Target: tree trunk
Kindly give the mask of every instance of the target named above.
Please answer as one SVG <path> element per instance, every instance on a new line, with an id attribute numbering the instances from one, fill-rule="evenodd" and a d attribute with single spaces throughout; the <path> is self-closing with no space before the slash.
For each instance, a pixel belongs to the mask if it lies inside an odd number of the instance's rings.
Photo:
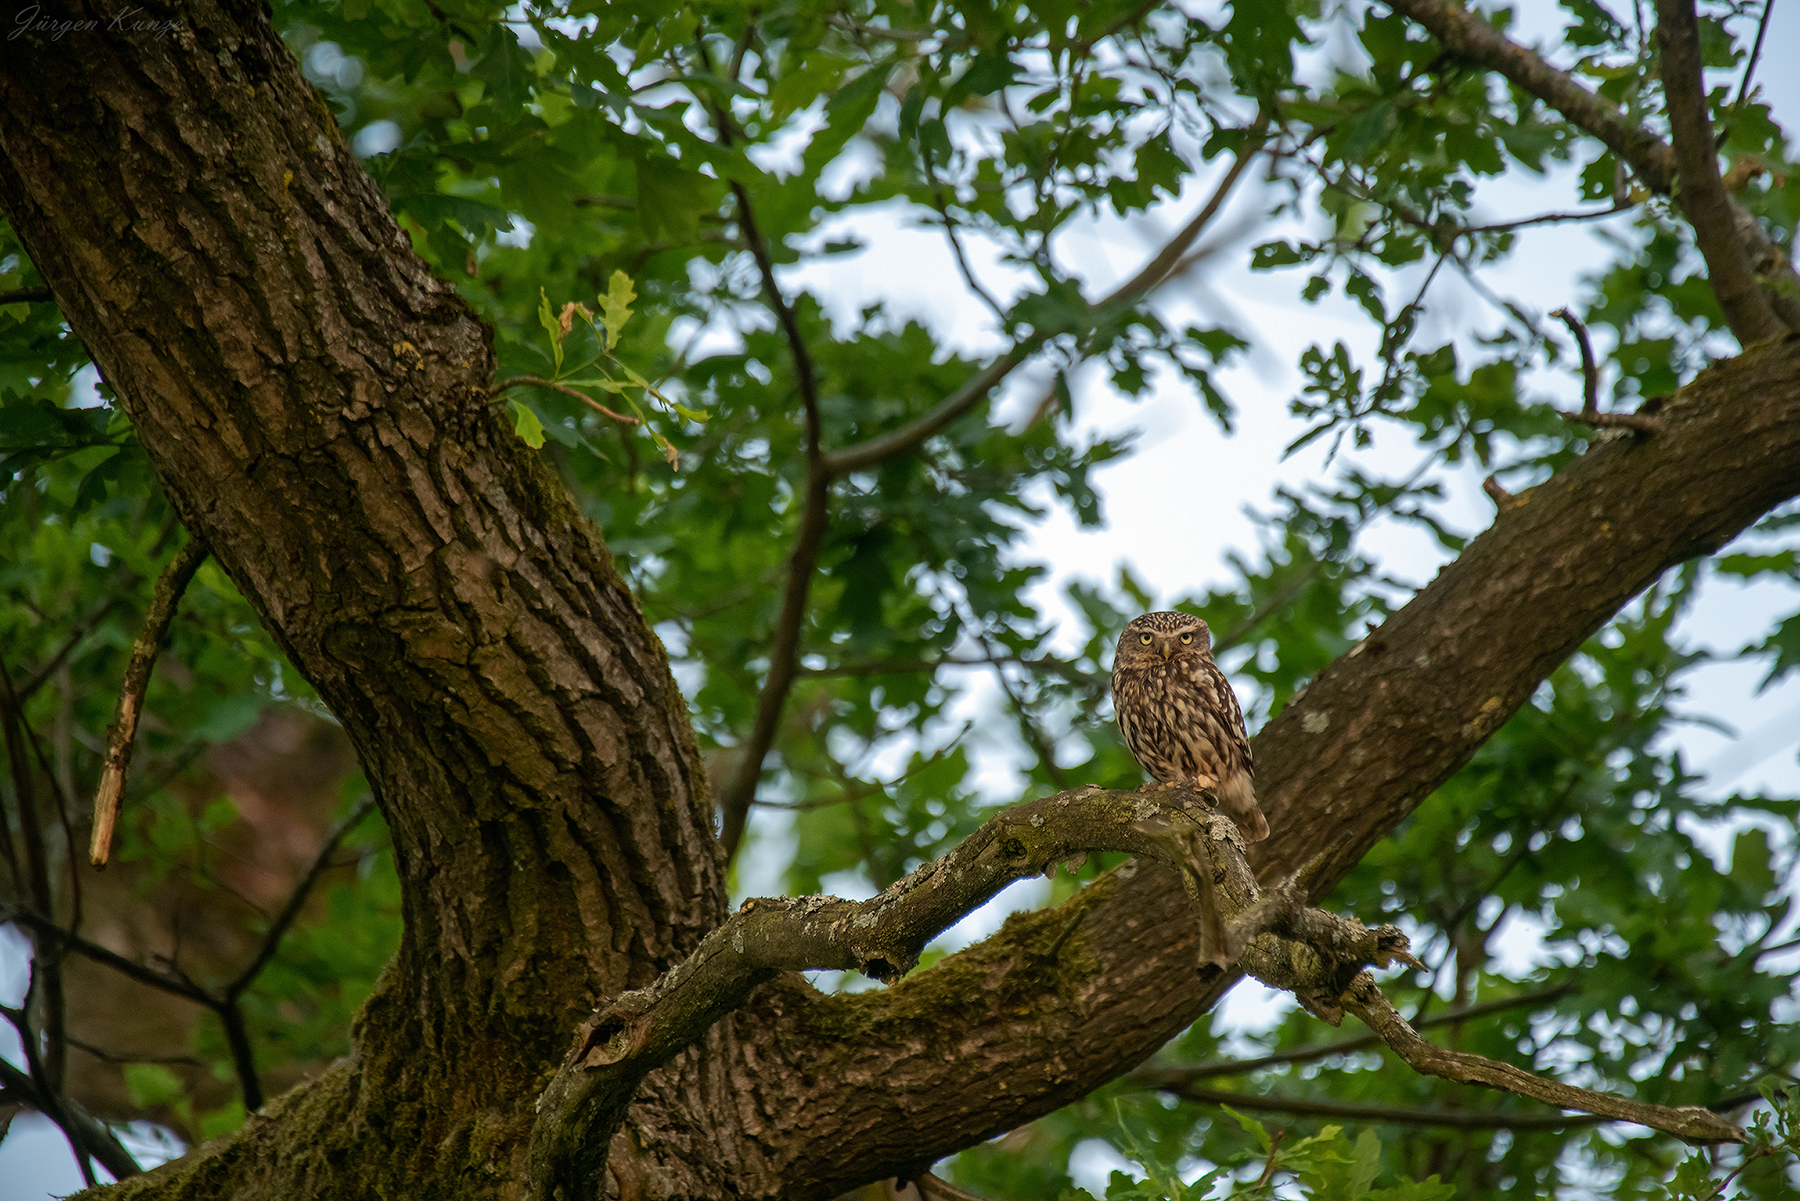
<path id="1" fill-rule="evenodd" d="M 178 26 L 163 37 L 108 29 L 113 12 L 69 12 L 95 28 L 0 42 L 0 203 L 126 410 L 182 521 L 207 545 L 350 735 L 391 830 L 404 892 L 405 940 L 357 1025 L 355 1053 L 255 1115 L 242 1131 L 117 1189 L 140 1196 L 518 1196 L 534 1101 L 598 999 L 648 982 L 682 958 L 725 914 L 724 874 L 703 773 L 669 664 L 600 542 L 543 464 L 492 412 L 489 332 L 418 259 L 259 5 L 203 4 L 138 11 Z M 1138 1063 L 1218 998 L 1194 980 L 1195 932 L 1171 875 L 1147 864 L 1114 871 L 1060 910 L 1015 918 L 999 936 L 885 992 L 828 998 L 784 977 L 647 1082 L 614 1146 L 606 1190 L 630 1197 L 822 1197 L 915 1167 L 1051 1110 Z M 1664 406 L 1660 432 L 1611 437 L 1509 509 L 1402 612 L 1314 682 L 1256 740 L 1272 837 L 1257 850 L 1267 880 L 1330 848 L 1327 887 L 1458 767 L 1588 635 L 1671 564 L 1715 548 L 1800 487 L 1800 343 L 1789 337 L 1710 371 Z"/>

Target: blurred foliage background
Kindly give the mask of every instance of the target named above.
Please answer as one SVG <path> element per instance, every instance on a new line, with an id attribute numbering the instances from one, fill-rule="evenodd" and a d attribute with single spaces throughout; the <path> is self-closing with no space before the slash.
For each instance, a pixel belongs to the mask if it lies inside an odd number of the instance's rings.
<path id="1" fill-rule="evenodd" d="M 1590 437 L 1555 415 L 1543 370 L 1573 371 L 1572 343 L 1541 315 L 1568 296 L 1500 296 L 1487 282 L 1521 246 L 1521 230 L 1566 214 L 1609 215 L 1610 263 L 1575 301 L 1601 345 L 1614 404 L 1662 395 L 1732 347 L 1684 222 L 1591 137 L 1374 4 L 1260 0 L 1183 9 L 1128 0 L 567 4 L 351 0 L 275 4 L 274 19 L 421 253 L 494 329 L 511 415 L 602 531 L 672 655 L 720 796 L 745 772 L 755 792 L 739 874 L 793 892 L 874 890 L 957 842 L 998 806 L 1065 787 L 1136 785 L 1105 699 L 1112 640 L 1137 611 L 1178 605 L 1206 616 L 1255 726 L 1409 595 L 1363 538 L 1378 523 L 1417 525 L 1445 558 L 1461 549 L 1451 492 L 1491 473 L 1516 492 L 1545 477 Z M 151 681 L 113 870 L 85 867 L 86 818 L 120 681 L 158 574 L 185 538 L 120 412 L 8 229 L 0 232 L 0 638 L 12 952 L 30 978 L 6 1016 L 71 1097 L 107 1123 L 153 1122 L 184 1143 L 235 1127 L 250 1106 L 347 1049 L 351 1017 L 399 937 L 395 871 L 344 740 L 217 567 L 204 564 L 186 592 Z M 1330 906 L 1406 927 L 1430 969 L 1385 984 L 1398 1006 L 1454 1045 L 1646 1100 L 1778 1118 L 1760 1091 L 1795 1079 L 1794 796 L 1711 795 L 1676 746 L 1686 678 L 1710 657 L 1678 624 L 1712 580 L 1786 588 L 1785 617 L 1721 636 L 1778 682 L 1800 662 L 1800 511 L 1788 505 L 1718 556 L 1674 571 L 1564 665 L 1462 771 L 1342 883 Z M 1725 1150 L 1690 1159 L 1673 1140 L 1394 1070 L 1380 1051 L 1294 1011 L 1258 1034 L 1203 1020 L 1150 1063 L 1085 1100 L 939 1167 L 961 1186 L 998 1199 L 1055 1197 L 1081 1163 L 1137 1163 L 1111 1195 L 1614 1197 L 1793 1196 L 1791 1159 Z M 1254 327 L 1173 317 L 1197 267 L 1223 255 L 1289 287 L 1297 319 L 1334 296 L 1353 302 L 1367 336 L 1305 349 L 1289 409 L 1321 470 L 1308 485 L 1245 495 L 1219 470 L 1219 510 L 1256 507 L 1259 541 L 1193 573 L 1225 584 L 1154 596 L 1131 568 L 1051 594 L 1038 531 L 1053 508 L 1086 529 L 1106 522 L 1094 474 L 1140 448 L 1082 422 L 1084 401 L 1178 385 L 1225 435 L 1245 402 L 1218 375 L 1262 343 Z M 904 430 L 1007 356 L 1030 360 L 1003 406 L 973 405 L 916 448 L 830 480 L 786 703 L 759 771 L 744 765 L 808 504 L 807 394 L 827 453 Z M 1766 6 L 1706 4 L 1701 13 L 1718 132 L 1741 199 L 1785 247 L 1796 227 L 1789 144 L 1754 85 L 1751 56 Z M 939 331 L 883 302 L 844 313 L 809 269 L 854 258 L 903 226 L 946 238 L 960 270 L 933 285 L 979 301 L 991 352 L 949 349 Z M 1260 182 L 1268 211 L 1191 250 L 1147 301 L 1113 304 L 1068 264 L 1101 223 L 1180 216 L 1247 178 Z M 1640 123 L 1663 127 L 1656 49 L 1642 13 L 1564 0 L 1558 61 Z M 1480 327 L 1441 343 L 1422 337 L 1434 289 L 1455 276 L 1493 300 Z M 1530 203 L 1495 220 L 1486 189 L 1503 185 Z M 1505 931 L 1530 935 L 1528 964 L 1495 953 Z M 78 934 L 61 940 L 17 915 L 35 908 Z M 1395 474 L 1394 445 L 1424 466 Z"/>

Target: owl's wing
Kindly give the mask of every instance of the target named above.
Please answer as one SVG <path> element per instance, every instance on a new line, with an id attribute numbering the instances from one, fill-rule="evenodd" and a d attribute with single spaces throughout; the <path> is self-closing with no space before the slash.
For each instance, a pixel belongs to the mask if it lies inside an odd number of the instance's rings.
<path id="1" fill-rule="evenodd" d="M 1205 706 L 1209 734 L 1214 742 L 1226 774 L 1240 769 L 1253 776 L 1252 758 L 1240 704 L 1228 681 L 1212 660 L 1201 660 L 1195 664 L 1192 675 L 1194 685 Z"/>

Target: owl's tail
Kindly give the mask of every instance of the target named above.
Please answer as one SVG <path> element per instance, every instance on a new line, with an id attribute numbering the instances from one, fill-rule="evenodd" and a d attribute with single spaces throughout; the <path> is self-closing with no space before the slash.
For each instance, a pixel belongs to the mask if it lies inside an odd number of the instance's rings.
<path id="1" fill-rule="evenodd" d="M 1257 803 L 1252 779 L 1248 772 L 1240 772 L 1219 784 L 1215 789 L 1220 811 L 1232 819 L 1248 842 L 1257 842 L 1266 839 L 1270 832 L 1268 823 Z"/>

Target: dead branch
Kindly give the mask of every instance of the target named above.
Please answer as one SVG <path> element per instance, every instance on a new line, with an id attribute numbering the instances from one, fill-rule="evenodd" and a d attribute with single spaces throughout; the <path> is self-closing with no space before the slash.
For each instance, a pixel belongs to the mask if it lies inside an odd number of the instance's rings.
<path id="1" fill-rule="evenodd" d="M 1211 1063 L 1182 1068 L 1140 1068 L 1124 1077 L 1126 1081 L 1153 1089 L 1176 1091 L 1195 1081 L 1216 1077 L 1249 1075 L 1273 1067 L 1309 1062 L 1383 1046 L 1383 1040 L 1375 1034 L 1360 1037 L 1301 1047 L 1251 1059 Z M 1418 1030 L 1473 1021 L 1498 1013 L 1523 1008 L 1538 1008 L 1574 991 L 1573 985 L 1564 985 L 1451 1010 L 1421 1020 L 1415 1016 L 1411 1024 Z"/>
<path id="2" fill-rule="evenodd" d="M 693 954 L 649 987 L 615 997 L 588 1021 L 556 1077 L 541 1097 L 528 1160 L 534 1196 L 548 1201 L 563 1187 L 575 1195 L 603 1169 L 608 1142 L 643 1077 L 684 1049 L 715 1022 L 747 1001 L 756 987 L 781 972 L 814 969 L 856 970 L 888 983 L 911 971 L 927 941 L 1009 885 L 1094 850 L 1122 851 L 1168 862 L 1179 871 L 1196 908 L 1255 893 L 1236 827 L 1206 810 L 1202 793 L 1174 787 L 1147 792 L 1078 790 L 1013 808 L 993 819 L 942 858 L 922 866 L 869 901 L 854 902 L 828 896 L 752 899 L 707 937 Z M 1222 936 L 1230 946 L 1245 946 L 1259 933 L 1239 919 Z M 1209 963 L 1229 960 L 1216 942 L 1207 949 Z M 1397 928 L 1383 928 L 1403 943 Z"/>
<path id="3" fill-rule="evenodd" d="M 208 554 L 204 542 L 191 536 L 157 580 L 143 628 L 133 647 L 116 708 L 115 719 L 108 730 L 108 748 L 94 802 L 94 823 L 89 859 L 98 868 L 109 862 L 112 840 L 148 681 L 177 605 L 189 582 Z"/>
<path id="4" fill-rule="evenodd" d="M 1538 1100 L 1546 1104 L 1655 1128 L 1697 1144 L 1749 1141 L 1742 1130 L 1709 1110 L 1694 1106 L 1672 1107 L 1635 1102 L 1549 1080 L 1482 1056 L 1442 1049 L 1424 1040 L 1391 1005 L 1367 973 L 1361 973 L 1343 999 L 1344 1005 L 1374 1030 L 1406 1062 L 1420 1073 L 1465 1083 L 1478 1083 Z"/>

